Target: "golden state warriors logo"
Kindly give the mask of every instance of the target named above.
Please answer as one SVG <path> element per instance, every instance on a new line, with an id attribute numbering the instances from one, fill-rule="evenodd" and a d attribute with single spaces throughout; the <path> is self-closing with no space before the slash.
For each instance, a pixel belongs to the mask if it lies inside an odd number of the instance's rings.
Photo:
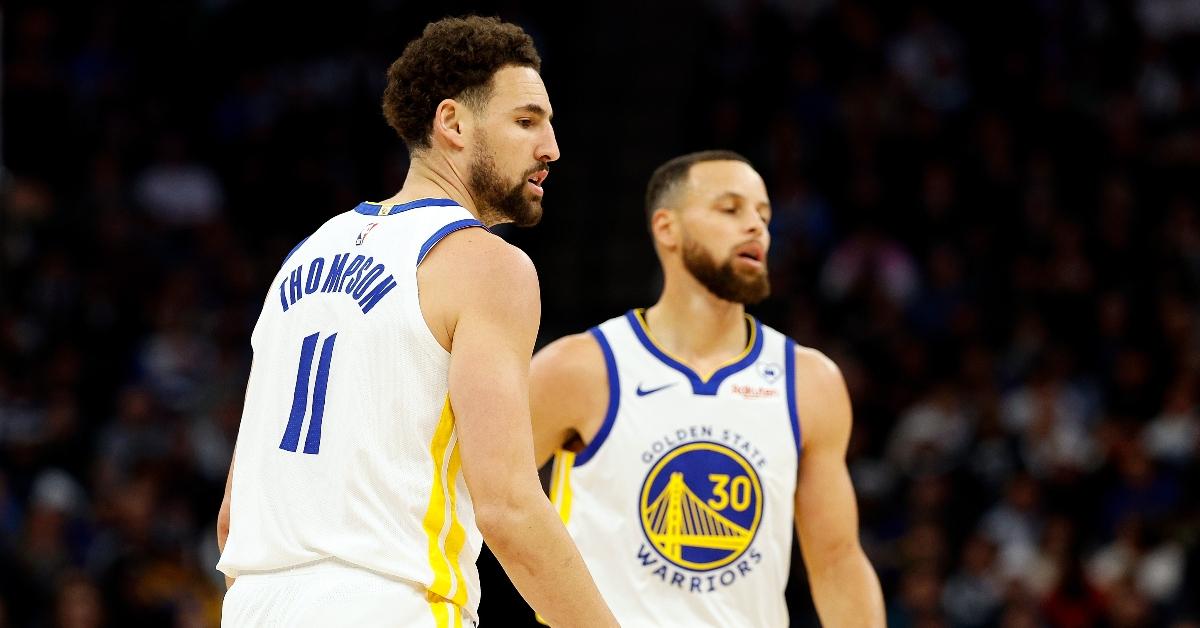
<path id="1" fill-rule="evenodd" d="M 639 505 L 643 530 L 648 540 L 664 558 L 679 567 L 696 571 L 712 570 L 733 562 L 751 545 L 761 520 L 763 505 L 762 487 L 754 467 L 730 447 L 711 442 L 691 442 L 671 450 L 650 470 L 643 484 Z"/>

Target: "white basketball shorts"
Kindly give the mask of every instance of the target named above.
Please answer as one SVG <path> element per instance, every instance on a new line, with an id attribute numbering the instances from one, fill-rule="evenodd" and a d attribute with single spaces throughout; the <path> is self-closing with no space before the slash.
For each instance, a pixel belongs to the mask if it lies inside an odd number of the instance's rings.
<path id="1" fill-rule="evenodd" d="M 334 559 L 328 559 L 297 567 L 269 572 L 242 573 L 225 595 L 222 612 L 222 628 L 317 627 L 352 626 L 358 627 L 473 628 L 476 624 L 459 607 L 441 598 L 431 599 L 425 588 L 416 583 L 387 576 Z"/>

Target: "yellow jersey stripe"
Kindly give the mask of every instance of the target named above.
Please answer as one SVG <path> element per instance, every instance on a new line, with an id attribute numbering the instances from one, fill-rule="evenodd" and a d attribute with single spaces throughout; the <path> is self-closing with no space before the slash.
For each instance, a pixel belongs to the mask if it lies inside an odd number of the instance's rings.
<path id="1" fill-rule="evenodd" d="M 449 628 L 451 615 L 450 606 L 445 600 L 435 596 L 430 596 L 429 602 L 434 618 L 436 628 Z"/>
<path id="2" fill-rule="evenodd" d="M 556 450 L 552 459 L 552 467 L 550 476 L 549 497 L 551 503 L 557 507 L 559 503 L 558 491 L 560 471 L 560 463 L 561 455 L 564 450 Z"/>
<path id="3" fill-rule="evenodd" d="M 702 374 L 688 363 L 670 352 L 653 336 L 645 319 L 645 309 L 635 309 L 634 313 L 645 335 L 656 348 L 672 359 L 692 369 L 700 378 L 702 383 L 708 382 L 720 369 L 738 362 L 745 358 L 753 348 L 755 344 L 757 331 L 753 317 L 747 314 L 743 315 L 749 323 L 750 331 L 747 345 L 739 355 L 719 365 L 706 374 Z"/>
<path id="4" fill-rule="evenodd" d="M 570 481 L 570 475 L 574 465 L 575 453 L 564 450 L 560 450 L 555 453 L 552 479 L 551 496 L 552 503 L 557 507 L 561 521 L 565 525 L 569 522 L 571 507 L 572 491 Z"/>
<path id="5" fill-rule="evenodd" d="M 570 471 L 573 467 L 576 454 L 570 451 L 560 449 L 554 454 L 549 493 L 551 502 L 555 506 L 564 525 L 569 523 L 571 503 Z M 549 625 L 540 615 L 535 613 L 535 620 L 542 625 Z"/>
<path id="6" fill-rule="evenodd" d="M 440 418 L 435 430 L 430 446 L 430 452 L 434 471 L 429 504 L 423 521 L 423 525 L 428 541 L 428 558 L 434 577 L 430 588 L 431 592 L 446 599 L 450 598 L 453 584 L 450 561 L 442 546 L 441 537 L 446 521 L 448 500 L 444 475 L 447 466 L 446 457 L 454 426 L 454 419 L 448 394 Z"/>
<path id="7" fill-rule="evenodd" d="M 457 516 L 456 481 L 461 469 L 461 462 L 460 449 L 456 438 L 451 454 L 446 480 L 449 498 L 449 509 L 451 520 L 450 529 L 446 537 L 445 550 L 449 564 L 453 570 L 454 580 L 457 584 L 450 600 L 458 606 L 465 606 L 467 602 L 467 589 L 460 563 L 460 556 L 466 540 L 466 531 Z"/>

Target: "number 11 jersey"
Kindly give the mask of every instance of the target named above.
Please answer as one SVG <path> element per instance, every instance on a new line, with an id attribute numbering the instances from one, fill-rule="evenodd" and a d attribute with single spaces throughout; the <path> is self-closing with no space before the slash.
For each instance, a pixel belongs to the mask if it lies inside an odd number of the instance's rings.
<path id="1" fill-rule="evenodd" d="M 449 199 L 426 199 L 398 205 L 363 204 L 328 221 L 290 253 L 271 284 L 251 339 L 254 355 L 236 447 L 232 484 L 230 534 L 217 568 L 229 576 L 282 569 L 330 558 L 417 583 L 476 617 L 479 594 L 476 560 L 482 541 L 462 474 L 454 418 L 448 399 L 448 356 L 427 327 L 418 300 L 416 269 L 428 252 L 445 236 L 459 229 L 484 226 L 465 209 Z"/>

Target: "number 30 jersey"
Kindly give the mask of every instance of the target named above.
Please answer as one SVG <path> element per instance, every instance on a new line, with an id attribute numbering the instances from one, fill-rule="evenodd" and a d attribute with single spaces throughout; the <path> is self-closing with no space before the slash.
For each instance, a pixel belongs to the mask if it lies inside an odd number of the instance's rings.
<path id="1" fill-rule="evenodd" d="M 329 220 L 291 252 L 271 284 L 251 339 L 254 355 L 235 452 L 232 486 L 230 534 L 217 568 L 229 576 L 291 567 L 331 557 L 374 571 L 415 582 L 476 616 L 479 594 L 475 562 L 482 542 L 462 473 L 455 424 L 448 397 L 448 356 L 427 327 L 418 300 L 416 270 L 435 243 L 457 229 L 484 226 L 467 211 L 449 199 L 425 199 L 401 205 L 362 204 Z"/>
<path id="2" fill-rule="evenodd" d="M 610 393 L 606 417 L 596 437 L 579 453 L 558 452 L 551 480 L 551 496 L 612 611 L 623 626 L 787 626 L 788 616 L 784 593 L 789 571 L 800 436 L 794 396 L 794 342 L 747 315 L 749 343 L 742 355 L 705 378 L 667 353 L 653 339 L 641 311 L 635 310 L 590 330 L 604 353 Z"/>

